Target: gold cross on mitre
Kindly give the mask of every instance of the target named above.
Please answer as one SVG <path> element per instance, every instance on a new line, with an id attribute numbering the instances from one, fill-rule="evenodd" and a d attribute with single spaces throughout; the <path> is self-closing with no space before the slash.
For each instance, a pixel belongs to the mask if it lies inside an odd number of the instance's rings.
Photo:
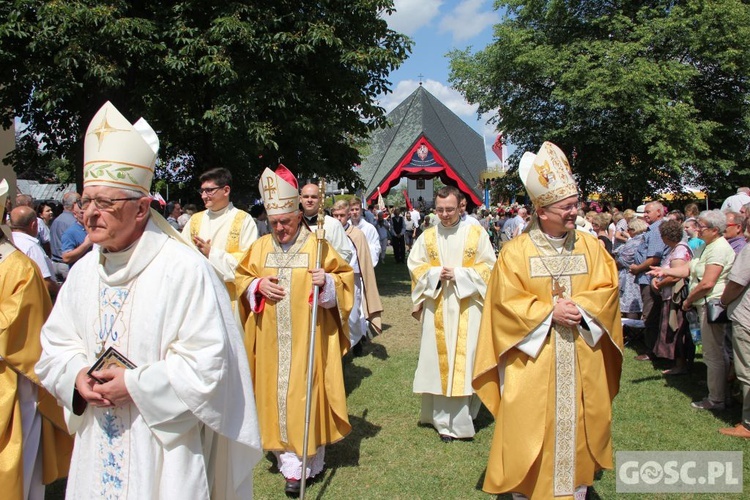
<path id="1" fill-rule="evenodd" d="M 129 130 L 123 129 L 118 129 L 113 127 L 108 123 L 107 118 L 107 111 L 106 109 L 101 122 L 95 129 L 91 131 L 88 135 L 96 135 L 98 140 L 98 147 L 100 151 L 103 142 L 107 135 L 111 133 L 118 132 L 129 132 Z"/>

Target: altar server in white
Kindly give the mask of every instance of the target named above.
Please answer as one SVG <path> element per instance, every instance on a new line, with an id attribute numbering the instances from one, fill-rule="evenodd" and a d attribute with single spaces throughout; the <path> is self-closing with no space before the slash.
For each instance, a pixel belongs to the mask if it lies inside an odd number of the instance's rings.
<path id="1" fill-rule="evenodd" d="M 199 192 L 207 209 L 194 214 L 182 230 L 183 238 L 198 249 L 210 262 L 217 274 L 225 283 L 235 310 L 237 297 L 235 287 L 235 274 L 238 263 L 254 241 L 258 238 L 258 230 L 252 215 L 235 207 L 230 199 L 232 176 L 226 168 L 214 168 L 201 174 L 199 180 L 201 184 Z M 240 316 L 236 315 L 238 321 Z"/>

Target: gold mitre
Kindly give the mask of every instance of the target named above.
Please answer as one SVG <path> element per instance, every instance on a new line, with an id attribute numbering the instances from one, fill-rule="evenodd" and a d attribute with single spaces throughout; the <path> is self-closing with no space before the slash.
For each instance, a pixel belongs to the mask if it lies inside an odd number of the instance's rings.
<path id="1" fill-rule="evenodd" d="M 298 182 L 294 175 L 284 165 L 280 164 L 275 172 L 267 168 L 263 172 L 260 178 L 259 185 L 259 190 L 263 200 L 267 215 L 278 215 L 293 212 L 299 210 L 299 205 Z"/>
<path id="2" fill-rule="evenodd" d="M 138 190 L 148 195 L 150 191 L 159 144 L 158 138 L 153 130 L 143 118 L 132 124 L 108 101 L 100 109 L 92 119 L 85 136 L 84 145 L 84 186 L 105 186 Z"/>
<path id="3" fill-rule="evenodd" d="M 519 165 L 519 175 L 534 206 L 539 207 L 544 207 L 561 200 L 578 194 L 578 187 L 565 154 L 554 144 L 550 142 L 544 142 L 537 155 L 529 152 L 524 153 Z"/>

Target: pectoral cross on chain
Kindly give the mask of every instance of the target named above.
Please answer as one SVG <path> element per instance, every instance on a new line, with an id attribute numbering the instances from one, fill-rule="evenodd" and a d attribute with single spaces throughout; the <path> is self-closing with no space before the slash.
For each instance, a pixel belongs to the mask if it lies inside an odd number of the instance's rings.
<path id="1" fill-rule="evenodd" d="M 561 286 L 558 280 L 554 278 L 553 282 L 552 293 L 553 297 L 555 297 L 558 299 L 562 298 L 564 293 L 566 292 L 566 290 L 565 286 Z"/>

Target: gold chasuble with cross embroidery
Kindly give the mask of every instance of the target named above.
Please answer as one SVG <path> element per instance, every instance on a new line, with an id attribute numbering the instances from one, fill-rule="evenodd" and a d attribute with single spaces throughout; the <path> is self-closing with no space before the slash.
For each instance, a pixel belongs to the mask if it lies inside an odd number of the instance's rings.
<path id="1" fill-rule="evenodd" d="M 270 234 L 262 237 L 253 244 L 238 266 L 236 282 L 239 295 L 241 317 L 244 323 L 245 344 L 253 380 L 263 448 L 267 450 L 292 451 L 299 457 L 303 451 L 305 403 L 310 330 L 312 281 L 309 270 L 314 268 L 318 242 L 313 234 L 302 225 L 296 240 L 285 252 Z M 341 440 L 351 431 L 348 416 L 341 358 L 349 348 L 348 318 L 353 304 L 354 274 L 350 266 L 324 241 L 322 247 L 321 266 L 332 278 L 335 285 L 337 305 L 330 309 L 318 308 L 311 418 L 308 446 L 311 455 L 315 454 L 317 448 Z M 279 302 L 266 301 L 259 312 L 251 312 L 245 293 L 255 279 L 278 276 L 278 284 L 288 292 Z"/>
<path id="2" fill-rule="evenodd" d="M 0 438 L 0 481 L 4 499 L 24 499 L 24 475 L 32 475 L 32 470 L 24 471 L 23 451 L 27 447 L 37 450 L 42 455 L 43 483 L 48 484 L 67 475 L 73 446 L 73 438 L 68 434 L 63 415 L 63 410 L 41 385 L 34 369 L 42 351 L 39 332 L 52 307 L 48 292 L 35 264 L 21 252 L 0 237 Z M 39 444 L 23 443 L 26 429 L 22 429 L 22 413 L 20 395 L 20 384 L 25 382 L 35 385 L 37 396 L 36 410 L 41 416 L 41 433 Z"/>
<path id="3" fill-rule="evenodd" d="M 596 470 L 612 467 L 611 404 L 619 389 L 623 345 L 619 306 L 618 277 L 615 264 L 595 237 L 575 231 L 570 231 L 561 248 L 557 250 L 539 229 L 533 229 L 504 245 L 491 277 L 486 298 L 475 365 L 473 387 L 497 420 L 483 489 L 490 493 L 519 492 L 531 498 L 572 498 L 576 487 L 592 485 Z M 568 298 L 577 305 L 585 320 L 578 328 L 563 327 L 550 321 L 556 297 Z M 533 357 L 521 350 L 535 333 L 539 335 L 539 349 Z M 595 329 L 602 335 L 592 340 L 591 334 Z"/>

